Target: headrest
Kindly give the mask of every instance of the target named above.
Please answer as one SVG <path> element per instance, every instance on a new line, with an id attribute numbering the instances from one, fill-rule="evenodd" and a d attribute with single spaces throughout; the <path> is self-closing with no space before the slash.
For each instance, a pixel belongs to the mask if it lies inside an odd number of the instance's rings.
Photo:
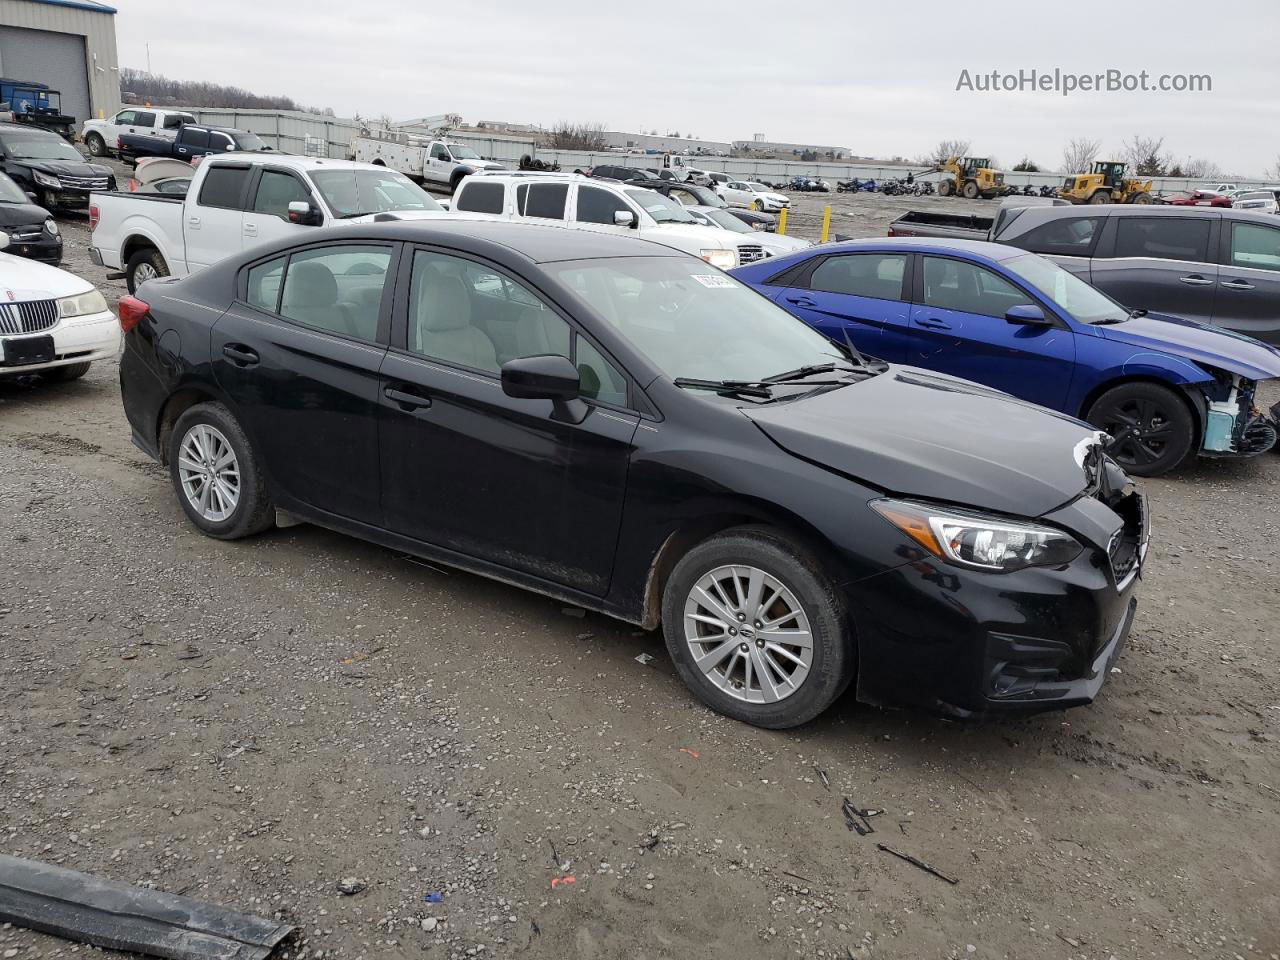
<path id="1" fill-rule="evenodd" d="M 432 332 L 442 332 L 464 328 L 471 324 L 471 301 L 461 280 L 455 277 L 438 277 L 424 285 L 418 309 L 423 329 Z"/>
<path id="2" fill-rule="evenodd" d="M 326 307 L 335 305 L 338 300 L 338 286 L 332 271 L 324 264 L 313 261 L 303 261 L 289 266 L 286 282 L 286 305 L 297 307 Z"/>

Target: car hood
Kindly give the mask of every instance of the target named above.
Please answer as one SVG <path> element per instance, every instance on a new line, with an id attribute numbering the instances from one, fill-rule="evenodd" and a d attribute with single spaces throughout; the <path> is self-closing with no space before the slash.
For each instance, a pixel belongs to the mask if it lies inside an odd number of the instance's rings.
<path id="1" fill-rule="evenodd" d="M 743 408 L 745 413 L 776 444 L 789 453 L 896 495 L 937 501 L 1028 517 L 1038 517 L 1077 497 L 1089 484 L 1082 457 L 1100 434 L 1079 421 L 967 381 L 909 367 L 891 366 L 887 372 L 852 385 L 791 402 Z"/>
<path id="2" fill-rule="evenodd" d="M 1106 326 L 1096 326 L 1089 329 L 1108 339 L 1141 349 L 1155 350 L 1219 368 L 1253 380 L 1263 380 L 1280 377 L 1280 348 L 1268 345 L 1247 336 L 1217 326 L 1183 318 L 1153 314 Z"/>
<path id="3" fill-rule="evenodd" d="M 105 166 L 81 161 L 61 160 L 32 159 L 17 161 L 30 169 L 57 176 L 80 177 L 96 177 L 111 176 L 112 170 Z"/>
<path id="4" fill-rule="evenodd" d="M 64 270 L 0 251 L 0 303 L 61 298 L 87 292 L 94 288 L 89 282 Z"/>
<path id="5" fill-rule="evenodd" d="M 639 232 L 640 238 L 662 243 L 683 241 L 680 249 L 689 249 L 698 244 L 701 248 L 734 249 L 739 245 L 738 237 L 748 238 L 746 234 L 738 234 L 716 227 L 710 227 L 697 224 L 675 223 L 660 223 L 655 226 L 643 227 Z M 744 242 L 753 242 L 748 239 Z"/>
<path id="6" fill-rule="evenodd" d="M 506 168 L 500 163 L 495 161 L 481 160 L 465 160 L 457 162 L 462 165 L 479 170 L 505 170 Z"/>
<path id="7" fill-rule="evenodd" d="M 776 193 L 770 192 L 758 195 L 772 202 L 779 203 L 784 203 L 788 202 L 788 198 L 786 196 Z"/>
<path id="8" fill-rule="evenodd" d="M 758 232 L 756 236 L 759 243 L 776 255 L 784 255 L 808 248 L 812 246 L 810 242 L 799 238 L 763 232 Z"/>
<path id="9" fill-rule="evenodd" d="M 6 203 L 0 203 L 0 230 L 12 226 L 23 226 L 35 224 L 42 224 L 50 218 L 50 213 L 38 205 L 27 203 Z"/>

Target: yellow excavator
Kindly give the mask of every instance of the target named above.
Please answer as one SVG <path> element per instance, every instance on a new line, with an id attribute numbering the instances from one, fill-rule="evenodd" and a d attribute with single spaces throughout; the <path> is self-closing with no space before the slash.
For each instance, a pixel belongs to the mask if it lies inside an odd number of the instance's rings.
<path id="1" fill-rule="evenodd" d="M 1148 204 L 1154 202 L 1151 195 L 1152 181 L 1126 178 L 1126 163 L 1116 161 L 1095 161 L 1090 172 L 1076 174 L 1066 179 L 1063 186 L 1058 189 L 1058 196 L 1077 204 L 1129 203 Z"/>
<path id="2" fill-rule="evenodd" d="M 948 176 L 938 182 L 938 195 L 945 196 L 959 194 L 969 199 L 996 197 L 1004 188 L 1004 172 L 990 168 L 989 158 L 961 157 L 951 157 L 925 172 L 942 172 Z"/>

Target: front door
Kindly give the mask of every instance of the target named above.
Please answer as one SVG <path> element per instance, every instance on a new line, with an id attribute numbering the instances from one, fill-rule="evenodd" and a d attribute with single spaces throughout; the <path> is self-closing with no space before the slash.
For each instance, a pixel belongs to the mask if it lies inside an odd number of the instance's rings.
<path id="1" fill-rule="evenodd" d="M 288 204 L 297 201 L 305 202 L 320 210 L 319 204 L 300 176 L 288 170 L 262 167 L 242 221 L 242 235 L 244 248 L 285 238 L 315 228 L 292 223 L 288 217 Z"/>
<path id="2" fill-rule="evenodd" d="M 574 228 L 610 234 L 621 234 L 629 232 L 631 227 L 618 225 L 615 218 L 617 213 L 630 213 L 637 223 L 641 214 L 637 211 L 625 200 L 610 190 L 584 185 L 575 186 L 574 208 L 571 223 Z"/>
<path id="3" fill-rule="evenodd" d="M 1187 215 L 1171 216 L 1120 216 L 1109 217 L 1108 231 L 1091 266 L 1091 282 L 1125 307 L 1207 322 L 1212 321 L 1218 290 L 1219 268 L 1210 254 L 1216 235 L 1217 219 Z"/>
<path id="4" fill-rule="evenodd" d="M 400 269 L 410 272 L 409 284 L 400 283 L 393 343 L 382 370 L 385 389 L 379 399 L 383 499 L 389 528 L 419 540 L 600 597 L 607 593 L 621 519 L 627 473 L 638 416 L 627 408 L 628 381 L 587 339 L 574 331 L 565 319 L 515 277 L 479 262 L 420 248 Z M 520 356 L 557 353 L 571 357 L 580 370 L 588 412 L 580 424 L 555 417 L 551 401 L 513 399 L 504 394 L 499 379 L 501 343 L 514 343 Z"/>
<path id="5" fill-rule="evenodd" d="M 846 333 L 857 349 L 866 355 L 893 362 L 905 362 L 907 357 L 910 319 L 909 288 L 904 291 L 909 255 L 897 253 L 864 253 L 831 256 L 824 259 L 805 277 L 796 278 L 796 286 L 786 288 L 774 298 L 780 306 L 804 320 L 837 343 L 844 343 Z"/>
<path id="6" fill-rule="evenodd" d="M 276 257 L 245 270 L 239 300 L 216 323 L 210 336 L 214 373 L 261 456 L 268 474 L 285 497 L 333 516 L 373 524 L 380 523 L 377 411 L 390 305 L 386 281 L 396 248 L 389 244 L 331 243 Z"/>
<path id="7" fill-rule="evenodd" d="M 249 164 L 216 164 L 205 170 L 198 194 L 194 199 L 189 195 L 183 206 L 183 233 L 188 267 L 193 272 L 243 250 L 242 232 L 244 212 L 252 171 Z"/>
<path id="8" fill-rule="evenodd" d="M 1264 224 L 1233 222 L 1229 224 L 1230 233 L 1219 273 L 1219 281 L 1213 320 L 1215 324 L 1272 343 L 1280 343 L 1280 228 Z"/>
<path id="9" fill-rule="evenodd" d="M 988 268 L 966 261 L 938 256 L 922 256 L 919 263 L 909 329 L 912 337 L 905 362 L 978 382 L 1054 409 L 1062 409 L 1070 386 L 1075 360 L 1074 334 L 1063 325 L 1039 326 L 1011 324 L 1004 318 L 1010 307 L 1037 303 L 1036 298 Z"/>

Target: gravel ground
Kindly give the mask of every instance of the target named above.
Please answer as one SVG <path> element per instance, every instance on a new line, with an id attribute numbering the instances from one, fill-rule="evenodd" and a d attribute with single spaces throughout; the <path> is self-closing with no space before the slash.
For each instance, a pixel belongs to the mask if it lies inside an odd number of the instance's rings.
<path id="1" fill-rule="evenodd" d="M 295 922 L 300 932 L 278 955 L 295 958 L 617 957 L 994 958 L 1277 958 L 1280 954 L 1280 684 L 1275 655 L 1280 607 L 1273 534 L 1280 524 L 1280 457 L 1200 464 L 1144 486 L 1152 500 L 1155 535 L 1134 634 L 1098 704 L 1063 714 L 967 724 L 842 702 L 806 729 L 775 734 L 732 723 L 700 707 L 676 679 L 658 636 L 472 576 L 443 570 L 304 524 L 235 544 L 204 539 L 182 516 L 164 472 L 132 447 L 120 406 L 115 363 L 99 363 L 83 381 L 51 387 L 8 381 L 0 391 L 0 850 Z M 857 196 L 799 197 L 791 226 L 801 236 L 816 236 L 822 202 L 834 204 L 833 231 L 874 236 L 907 207 L 992 210 L 992 203 Z M 3 958 L 68 957 L 84 949 L 6 925 L 0 932 Z M 84 218 L 66 218 L 67 267 L 120 294 L 87 260 Z M 840 812 L 841 797 L 882 811 L 869 838 L 847 831 Z M 877 849 L 877 840 L 922 859 L 959 881 L 953 886 Z M 348 877 L 365 889 L 347 896 L 337 886 Z"/>

